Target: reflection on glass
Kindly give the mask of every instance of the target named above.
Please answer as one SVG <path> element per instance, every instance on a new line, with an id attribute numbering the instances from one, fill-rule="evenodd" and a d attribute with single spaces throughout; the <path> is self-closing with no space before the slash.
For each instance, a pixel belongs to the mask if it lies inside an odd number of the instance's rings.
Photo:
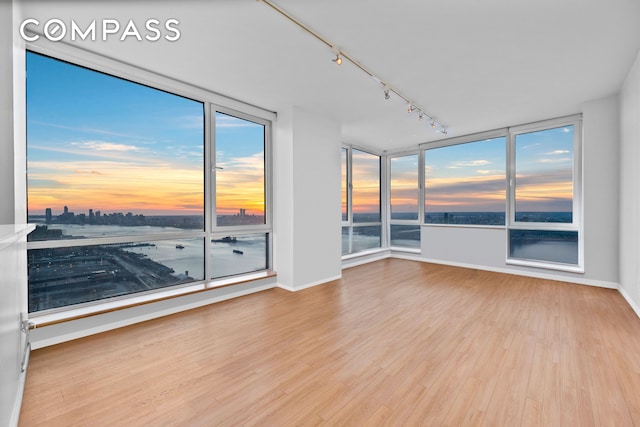
<path id="1" fill-rule="evenodd" d="M 28 221 L 44 226 L 30 238 L 38 240 L 59 239 L 72 234 L 74 238 L 118 235 L 124 226 L 128 235 L 163 232 L 178 229 L 204 229 L 204 108 L 203 103 L 27 51 L 27 105 Z"/>
<path id="2" fill-rule="evenodd" d="M 268 243 L 268 234 L 257 234 L 233 236 L 225 236 L 212 239 L 211 244 L 211 259 L 212 278 L 219 278 L 233 275 L 258 271 L 267 269 L 268 265 L 268 255 L 267 251 Z"/>
<path id="3" fill-rule="evenodd" d="M 516 170 L 515 191 L 515 220 L 521 222 L 553 222 L 572 223 L 573 185 L 573 155 L 574 127 L 570 125 L 562 127 L 527 133 L 517 135 L 515 141 L 515 166 Z"/>
<path id="4" fill-rule="evenodd" d="M 256 225 L 265 223 L 265 126 L 260 124 L 217 112 L 215 125 L 216 167 L 215 171 L 216 183 L 216 214 L 218 226 Z"/>
<path id="5" fill-rule="evenodd" d="M 352 192 L 353 203 L 352 210 L 354 223 L 381 222 L 380 193 L 380 157 L 372 154 L 353 149 L 352 152 L 352 181 L 353 185 Z"/>
<path id="6" fill-rule="evenodd" d="M 347 221 L 348 219 L 348 172 L 347 174 L 348 166 L 348 152 L 346 148 L 342 148 L 342 163 L 341 167 L 342 181 L 342 221 Z"/>
<path id="7" fill-rule="evenodd" d="M 32 249 L 28 251 L 29 312 L 33 312 L 152 290 L 200 280 L 204 280 L 204 255 L 203 238 L 193 239 L 163 240 L 144 242 L 81 246 L 62 248 Z"/>
<path id="8" fill-rule="evenodd" d="M 420 248 L 420 225 L 391 225 L 390 227 L 390 238 L 391 246 L 407 247 Z"/>
<path id="9" fill-rule="evenodd" d="M 574 265 L 578 265 L 578 231 L 536 230 L 515 230 L 513 229 L 509 231 L 510 246 L 509 244 L 510 258 L 538 261 L 544 261 Z"/>
<path id="10" fill-rule="evenodd" d="M 353 227 L 352 242 L 352 254 L 364 250 L 382 247 L 381 246 L 381 226 L 363 226 L 359 227 Z"/>
<path id="11" fill-rule="evenodd" d="M 425 150 L 425 223 L 439 224 L 505 225 L 506 173 L 506 137 L 496 138 Z"/>
<path id="12" fill-rule="evenodd" d="M 391 219 L 404 220 L 418 220 L 418 154 L 391 158 L 390 163 L 390 177 L 391 215 Z"/>
<path id="13" fill-rule="evenodd" d="M 351 227 L 342 227 L 342 255 L 345 255 L 350 254 L 350 233 Z"/>

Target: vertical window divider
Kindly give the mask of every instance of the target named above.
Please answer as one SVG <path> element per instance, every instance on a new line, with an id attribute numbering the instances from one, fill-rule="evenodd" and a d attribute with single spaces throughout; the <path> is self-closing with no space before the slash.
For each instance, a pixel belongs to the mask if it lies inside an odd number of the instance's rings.
<path id="1" fill-rule="evenodd" d="M 391 200 L 390 193 L 390 159 L 386 152 L 380 157 L 380 184 L 381 182 L 380 188 L 381 218 L 382 225 L 381 230 L 382 235 L 381 238 L 381 246 L 384 248 L 390 248 L 390 219 L 391 213 L 390 204 Z"/>
<path id="2" fill-rule="evenodd" d="M 204 149 L 205 169 L 205 214 L 204 218 L 205 230 L 204 253 L 205 269 L 205 283 L 210 283 L 209 279 L 212 275 L 210 257 L 211 259 L 211 240 L 215 208 L 215 197 L 213 197 L 213 191 L 215 191 L 215 151 L 213 148 L 215 145 L 215 137 L 214 133 L 215 125 L 215 116 L 212 112 L 212 104 L 206 101 L 204 110 L 205 130 L 205 145 Z"/>
<path id="3" fill-rule="evenodd" d="M 423 225 L 425 222 L 425 169 L 425 152 L 426 150 L 422 148 L 418 150 L 418 224 Z"/>

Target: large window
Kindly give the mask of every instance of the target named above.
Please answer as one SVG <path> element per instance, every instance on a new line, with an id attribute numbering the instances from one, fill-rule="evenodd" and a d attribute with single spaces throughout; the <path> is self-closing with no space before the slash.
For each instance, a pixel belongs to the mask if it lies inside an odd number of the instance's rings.
<path id="1" fill-rule="evenodd" d="M 381 247 L 382 243 L 381 185 L 381 156 L 356 149 L 348 148 L 344 154 L 345 163 L 348 167 L 348 173 L 343 174 L 343 188 L 347 188 L 347 195 L 342 197 L 347 200 L 347 208 L 343 215 L 342 251 L 343 255 Z"/>
<path id="2" fill-rule="evenodd" d="M 192 283 L 269 268 L 268 167 L 268 121 L 226 110 L 209 102 L 204 91 L 201 100 L 189 98 L 31 52 L 27 52 L 27 147 L 28 221 L 37 225 L 28 242 L 29 282 L 29 311 L 36 312 Z"/>
<path id="3" fill-rule="evenodd" d="M 520 261 L 527 263 L 553 263 L 581 267 L 580 211 L 580 191 L 581 182 L 579 164 L 580 119 L 572 118 L 567 120 L 559 120 L 511 129 L 511 161 L 513 165 L 510 188 L 511 214 L 509 220 L 509 258 L 511 262 Z"/>
<path id="4" fill-rule="evenodd" d="M 389 160 L 390 222 L 390 246 L 395 247 L 405 247 L 416 248 L 420 246 L 420 228 L 419 221 L 420 217 L 419 164 L 419 153 L 392 156 Z"/>
<path id="5" fill-rule="evenodd" d="M 501 137 L 485 139 L 434 148 L 425 150 L 425 223 L 430 224 L 500 225 L 505 225 L 506 175 L 505 167 L 506 159 L 506 137 Z"/>

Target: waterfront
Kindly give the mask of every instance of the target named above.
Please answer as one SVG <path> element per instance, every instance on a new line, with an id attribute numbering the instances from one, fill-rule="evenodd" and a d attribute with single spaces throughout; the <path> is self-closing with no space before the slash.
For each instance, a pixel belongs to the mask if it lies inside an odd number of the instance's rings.
<path id="1" fill-rule="evenodd" d="M 88 245 L 82 245 L 60 248 L 30 249 L 28 253 L 29 275 L 29 312 L 38 311 L 192 282 L 205 280 L 205 238 L 199 237 L 182 239 L 158 239 L 144 242 Z M 210 243 L 210 258 L 211 278 L 216 278 L 267 269 L 267 234 L 258 234 L 234 236 L 227 239 L 214 239 Z M 79 244 L 85 238 L 134 236 L 140 234 L 142 227 L 147 234 L 157 236 L 168 231 L 180 232 L 185 230 L 162 228 L 157 230 L 150 226 L 136 227 L 109 225 L 91 225 L 59 224 L 54 227 L 61 233 L 61 239 L 77 239 Z"/>

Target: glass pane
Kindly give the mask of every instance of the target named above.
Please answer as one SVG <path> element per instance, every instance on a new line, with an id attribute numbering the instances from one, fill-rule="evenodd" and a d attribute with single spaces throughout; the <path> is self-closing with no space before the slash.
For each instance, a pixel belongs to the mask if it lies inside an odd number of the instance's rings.
<path id="1" fill-rule="evenodd" d="M 352 253 L 354 253 L 368 249 L 378 248 L 381 247 L 381 226 L 361 226 L 359 227 L 353 227 L 352 244 Z"/>
<path id="2" fill-rule="evenodd" d="M 253 225 L 265 223 L 265 126 L 260 124 L 217 112 L 215 125 L 216 167 L 216 204 L 217 226 Z"/>
<path id="3" fill-rule="evenodd" d="M 515 168 L 516 172 L 515 187 L 515 220 L 522 222 L 549 222 L 572 223 L 573 187 L 573 152 L 574 132 L 573 125 L 557 128 L 517 135 L 515 141 Z"/>
<path id="4" fill-rule="evenodd" d="M 391 219 L 408 220 L 418 220 L 418 154 L 413 155 L 391 158 L 390 163 L 390 171 Z"/>
<path id="5" fill-rule="evenodd" d="M 204 280 L 204 250 L 202 237 L 194 239 L 166 240 L 146 242 L 82 246 L 62 248 L 32 249 L 28 251 L 29 291 L 29 312 L 33 312 L 152 290 L 200 280 Z"/>
<path id="6" fill-rule="evenodd" d="M 342 227 L 342 255 L 346 255 L 350 253 L 350 233 L 351 227 Z"/>
<path id="7" fill-rule="evenodd" d="M 348 153 L 347 149 L 343 148 L 342 151 L 342 164 L 341 168 L 342 180 L 342 221 L 348 221 L 348 175 L 347 171 L 348 165 Z"/>
<path id="8" fill-rule="evenodd" d="M 391 246 L 412 247 L 419 248 L 421 239 L 420 238 L 420 225 L 393 225 L 393 223 L 390 227 L 390 234 Z"/>
<path id="9" fill-rule="evenodd" d="M 267 261 L 268 234 L 251 234 L 253 235 L 231 236 L 227 236 L 212 239 L 211 244 L 211 259 L 212 278 L 217 278 L 239 274 L 253 272 L 267 269 L 268 266 Z"/>
<path id="10" fill-rule="evenodd" d="M 505 225 L 506 189 L 506 137 L 485 140 L 425 150 L 425 223 L 436 224 Z"/>
<path id="11" fill-rule="evenodd" d="M 353 214 L 353 222 L 359 223 L 370 222 L 381 222 L 380 193 L 380 157 L 372 154 L 353 149 L 352 154 L 352 181 L 353 185 L 352 192 L 353 204 L 352 208 Z"/>
<path id="12" fill-rule="evenodd" d="M 532 230 L 510 230 L 509 234 L 510 238 L 510 258 L 514 258 L 538 261 L 545 261 L 568 264 L 578 265 L 578 231 Z"/>
<path id="13" fill-rule="evenodd" d="M 51 239 L 159 233 L 184 229 L 204 229 L 204 108 L 202 103 L 37 54 L 27 52 L 27 110 L 28 222 L 44 225 L 32 238 Z"/>

